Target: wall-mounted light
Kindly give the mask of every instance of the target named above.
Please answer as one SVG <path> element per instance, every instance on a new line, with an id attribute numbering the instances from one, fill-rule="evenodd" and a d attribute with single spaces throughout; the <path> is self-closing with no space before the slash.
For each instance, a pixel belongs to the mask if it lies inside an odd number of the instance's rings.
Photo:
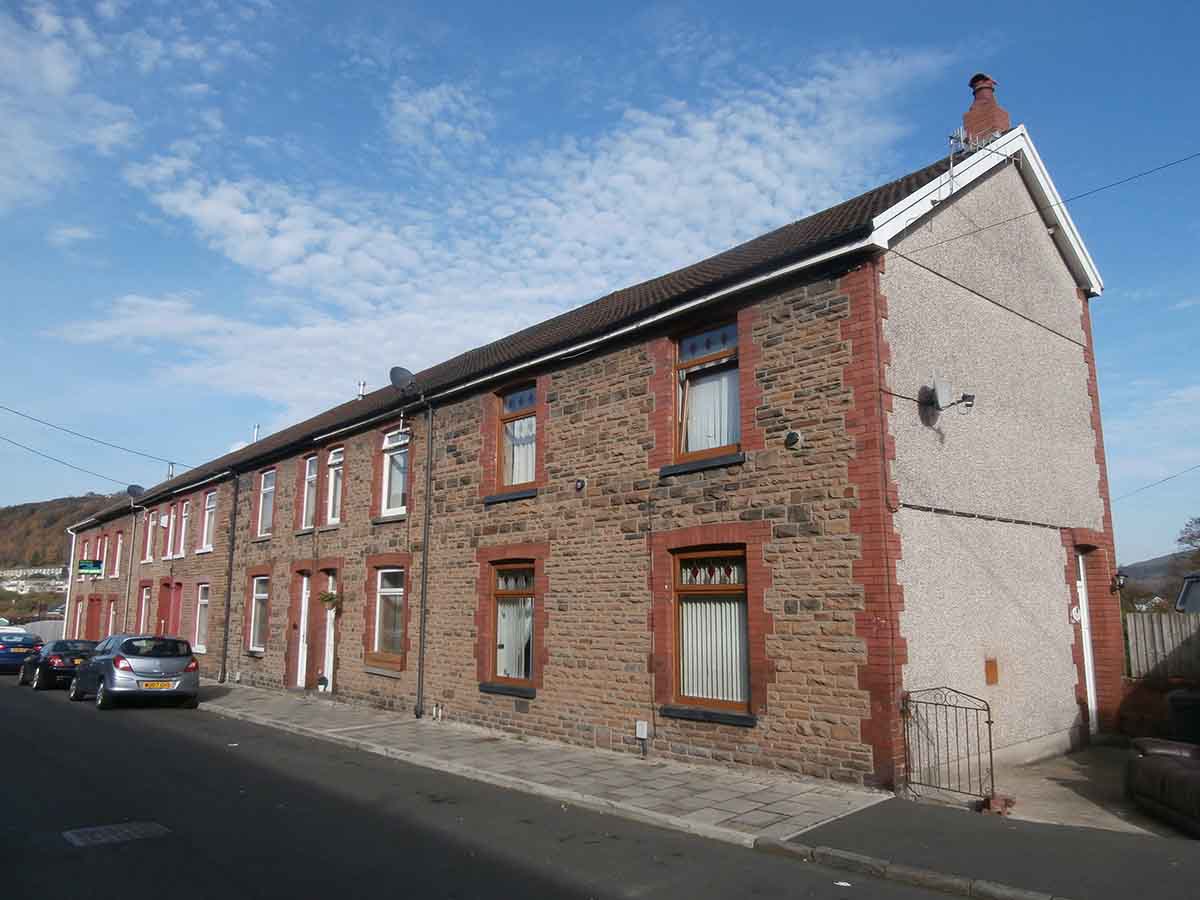
<path id="1" fill-rule="evenodd" d="M 796 449 L 802 445 L 802 437 L 800 433 L 796 431 L 788 431 L 784 440 L 785 449 Z"/>
<path id="2" fill-rule="evenodd" d="M 1125 572 L 1121 570 L 1117 570 L 1113 577 L 1112 581 L 1113 591 L 1118 592 L 1124 588 L 1127 582 L 1128 578 Z"/>

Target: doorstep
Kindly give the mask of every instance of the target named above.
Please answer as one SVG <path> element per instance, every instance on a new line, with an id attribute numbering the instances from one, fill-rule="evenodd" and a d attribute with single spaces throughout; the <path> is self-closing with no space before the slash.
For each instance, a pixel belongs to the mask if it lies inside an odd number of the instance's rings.
<path id="1" fill-rule="evenodd" d="M 697 765 L 520 737 L 459 723 L 412 718 L 411 714 L 341 703 L 285 692 L 204 681 L 201 692 L 204 710 L 344 745 L 420 766 L 652 824 L 751 847 L 759 840 L 784 841 L 890 798 L 890 793 L 846 786 L 828 780 L 712 764 Z"/>

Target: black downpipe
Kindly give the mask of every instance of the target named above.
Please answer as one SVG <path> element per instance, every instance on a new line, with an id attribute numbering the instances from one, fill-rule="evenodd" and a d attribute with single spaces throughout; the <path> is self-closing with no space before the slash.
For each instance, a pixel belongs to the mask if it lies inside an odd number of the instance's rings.
<path id="1" fill-rule="evenodd" d="M 218 682 L 226 683 L 228 675 L 227 667 L 229 644 L 234 561 L 234 554 L 240 482 L 240 473 L 233 472 L 233 493 L 228 540 L 229 548 L 227 566 L 227 586 L 224 613 L 222 654 Z"/>
<path id="2" fill-rule="evenodd" d="M 423 717 L 424 687 L 424 676 L 428 598 L 429 543 L 430 539 L 432 502 L 433 440 L 433 404 L 426 401 L 427 450 L 425 463 L 426 467 L 422 551 L 421 574 L 421 607 L 420 611 L 417 673 L 418 679 L 414 715 L 418 718 Z"/>

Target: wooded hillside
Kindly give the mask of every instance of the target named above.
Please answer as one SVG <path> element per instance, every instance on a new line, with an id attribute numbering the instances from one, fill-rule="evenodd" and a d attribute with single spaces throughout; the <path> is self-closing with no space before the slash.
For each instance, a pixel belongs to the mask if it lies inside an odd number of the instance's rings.
<path id="1" fill-rule="evenodd" d="M 68 497 L 0 508 L 0 567 L 65 565 L 69 549 L 69 539 L 65 532 L 66 527 L 82 520 L 112 502 L 112 497 L 95 493 L 80 497 Z"/>

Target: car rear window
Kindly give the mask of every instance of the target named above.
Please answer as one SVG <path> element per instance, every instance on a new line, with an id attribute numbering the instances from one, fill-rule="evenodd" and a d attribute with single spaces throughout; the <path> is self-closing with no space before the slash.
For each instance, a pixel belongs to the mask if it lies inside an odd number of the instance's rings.
<path id="1" fill-rule="evenodd" d="M 191 649 L 189 643 L 183 640 L 164 638 L 135 638 L 126 640 L 121 646 L 121 653 L 129 656 L 142 657 L 178 657 L 191 655 Z"/>
<path id="2" fill-rule="evenodd" d="M 0 634 L 0 643 L 12 646 L 29 646 L 42 643 L 41 638 L 30 634 L 8 633 L 10 634 Z"/>
<path id="3" fill-rule="evenodd" d="M 91 651 L 94 647 L 96 642 L 81 640 L 65 640 L 56 642 L 51 649 L 59 651 Z"/>

